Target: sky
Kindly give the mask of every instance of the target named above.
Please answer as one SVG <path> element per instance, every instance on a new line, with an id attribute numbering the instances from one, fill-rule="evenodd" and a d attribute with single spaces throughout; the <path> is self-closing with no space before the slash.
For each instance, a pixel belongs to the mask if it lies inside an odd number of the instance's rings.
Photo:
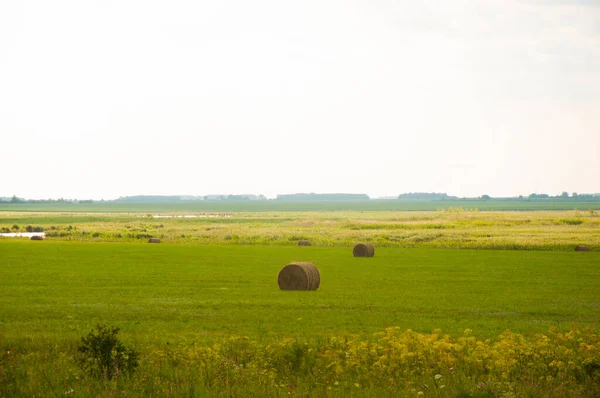
<path id="1" fill-rule="evenodd" d="M 412 192 L 443 192 L 458 196 L 513 196 L 534 193 L 600 193 L 600 1 L 596 0 L 429 0 L 319 0 L 285 1 L 280 0 L 168 1 L 140 0 L 0 1 L 0 197 L 107 199 L 130 195 L 264 194 L 268 197 L 294 192 L 365 193 L 373 197 Z"/>

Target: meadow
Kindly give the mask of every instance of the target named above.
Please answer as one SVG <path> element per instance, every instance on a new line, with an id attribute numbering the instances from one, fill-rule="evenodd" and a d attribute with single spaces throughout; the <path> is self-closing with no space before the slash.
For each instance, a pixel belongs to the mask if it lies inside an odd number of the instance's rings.
<path id="1" fill-rule="evenodd" d="M 25 230 L 27 226 L 42 227 L 48 236 L 44 241 L 0 237 L 0 396 L 379 396 L 597 396 L 600 391 L 600 268 L 600 219 L 595 211 L 487 212 L 454 208 L 429 212 L 399 212 L 383 211 L 196 213 L 196 218 L 156 218 L 148 213 L 10 212 L 0 213 L 0 229 Z M 112 378 L 97 378 L 83 372 L 76 362 L 81 339 L 99 324 L 118 326 L 123 343 L 139 352 L 139 366 L 132 375 Z M 311 261 L 320 269 L 322 284 L 316 292 L 279 291 L 276 283 L 278 270 L 291 261 Z M 376 242 L 375 258 L 352 258 L 352 244 L 361 241 Z M 575 244 L 587 244 L 593 252 L 581 253 L 572 251 Z M 161 236 L 162 244 L 146 244 L 148 236 Z M 310 239 L 314 246 L 297 247 L 298 239 Z M 191 213 L 179 211 L 161 215 L 180 216 Z"/>
<path id="2" fill-rule="evenodd" d="M 405 247 L 544 250 L 571 251 L 578 245 L 585 245 L 594 250 L 600 250 L 600 212 L 595 210 L 537 211 L 483 211 L 473 208 L 452 207 L 433 211 L 343 211 L 233 212 L 185 211 L 181 209 L 168 212 L 144 213 L 34 212 L 0 212 L 0 232 L 22 232 L 30 230 L 44 230 L 49 240 L 133 242 L 144 241 L 151 237 L 157 237 L 168 243 L 213 244 L 243 244 L 268 246 L 296 245 L 299 240 L 310 240 L 315 246 L 349 246 L 362 241 L 369 241 L 380 247 Z"/>

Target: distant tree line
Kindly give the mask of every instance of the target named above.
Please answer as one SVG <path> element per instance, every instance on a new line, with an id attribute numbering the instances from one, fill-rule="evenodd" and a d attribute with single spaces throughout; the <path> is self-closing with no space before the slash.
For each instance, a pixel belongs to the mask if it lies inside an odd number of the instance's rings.
<path id="1" fill-rule="evenodd" d="M 600 200 L 600 194 L 578 194 L 577 192 L 573 192 L 570 196 L 568 192 L 564 191 L 559 195 L 553 196 L 546 194 L 541 194 L 533 193 L 528 196 L 528 199 L 532 200 L 543 199 L 551 199 L 574 200 Z M 521 195 L 520 197 L 522 200 L 523 198 Z"/>
<path id="2" fill-rule="evenodd" d="M 549 200 L 558 200 L 587 201 L 600 201 L 600 194 L 580 194 L 573 192 L 570 196 L 568 192 L 564 191 L 559 195 L 552 196 L 552 195 L 541 193 L 542 194 L 534 193 L 527 196 L 520 195 L 516 198 L 511 197 L 497 198 L 493 198 L 485 194 L 477 198 L 480 200 L 501 200 L 505 201 L 510 200 L 535 201 L 540 200 L 540 201 Z"/>
<path id="3" fill-rule="evenodd" d="M 439 193 L 431 192 L 433 193 L 423 192 L 416 192 L 414 193 L 403 193 L 398 196 L 398 200 L 446 200 L 459 199 L 455 196 L 450 196 L 445 193 Z"/>
<path id="4" fill-rule="evenodd" d="M 78 203 L 82 204 L 89 203 L 93 203 L 93 200 L 89 199 L 85 200 L 71 199 L 60 198 L 56 199 L 28 199 L 20 198 L 14 195 L 10 198 L 0 197 L 0 202 L 15 204 L 23 204 L 27 203 L 31 204 L 58 203 Z"/>
<path id="5" fill-rule="evenodd" d="M 276 200 L 281 201 L 336 201 L 359 200 L 369 200 L 370 198 L 367 194 L 353 194 L 337 193 L 327 194 L 305 193 L 297 193 L 295 194 L 283 194 L 277 195 Z"/>
<path id="6" fill-rule="evenodd" d="M 445 193 L 427 192 L 414 192 L 400 194 L 396 199 L 402 201 L 416 200 L 425 201 L 437 201 L 441 200 L 456 201 L 476 200 L 489 201 L 544 201 L 548 200 L 571 201 L 600 201 L 600 193 L 592 194 L 588 193 L 580 194 L 576 192 L 570 193 L 564 191 L 560 194 L 553 196 L 543 193 L 533 193 L 527 196 L 520 195 L 516 197 L 492 197 L 488 194 L 484 194 L 478 197 L 463 197 L 451 196 Z M 100 200 L 100 202 L 160 203 L 195 201 L 256 201 L 269 200 L 263 195 L 245 194 L 225 195 L 186 196 L 174 195 L 140 195 L 119 197 L 113 201 Z M 365 194 L 331 193 L 327 194 L 307 193 L 295 193 L 293 194 L 278 194 L 275 200 L 280 201 L 349 201 L 370 200 L 369 196 Z M 0 197 L 0 203 L 9 204 L 50 204 L 55 203 L 78 204 L 91 204 L 96 201 L 89 199 L 82 200 L 61 198 L 55 199 L 24 199 L 14 195 L 10 197 Z"/>

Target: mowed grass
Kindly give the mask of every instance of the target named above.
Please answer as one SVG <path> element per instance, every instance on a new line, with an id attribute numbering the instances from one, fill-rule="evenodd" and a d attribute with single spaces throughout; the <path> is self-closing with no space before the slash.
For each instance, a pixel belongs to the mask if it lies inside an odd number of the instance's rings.
<path id="1" fill-rule="evenodd" d="M 353 258 L 351 247 L 221 246 L 176 244 L 110 243 L 0 241 L 0 339 L 9 344 L 51 344 L 77 340 L 98 323 L 119 326 L 127 340 L 139 345 L 175 344 L 187 339 L 211 342 L 232 335 L 248 336 L 255 340 L 268 342 L 290 337 L 304 340 L 351 334 L 369 335 L 391 326 L 427 333 L 437 328 L 452 335 L 460 335 L 467 328 L 479 337 L 495 337 L 506 329 L 525 334 L 546 331 L 551 326 L 567 329 L 572 326 L 598 327 L 600 319 L 600 253 L 376 248 L 375 258 Z M 292 292 L 279 290 L 276 281 L 279 270 L 291 261 L 311 261 L 320 269 L 322 283 L 318 291 Z"/>

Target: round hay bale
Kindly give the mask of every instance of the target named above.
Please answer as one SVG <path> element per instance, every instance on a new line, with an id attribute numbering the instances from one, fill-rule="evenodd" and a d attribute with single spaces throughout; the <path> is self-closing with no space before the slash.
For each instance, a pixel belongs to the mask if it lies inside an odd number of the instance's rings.
<path id="1" fill-rule="evenodd" d="M 287 265 L 281 269 L 278 275 L 278 285 L 281 290 L 317 290 L 320 285 L 320 275 L 318 270 L 314 264 L 307 262 L 295 262 Z"/>
<path id="2" fill-rule="evenodd" d="M 374 246 L 370 243 L 360 243 L 354 246 L 353 253 L 354 257 L 373 257 L 374 255 Z"/>
<path id="3" fill-rule="evenodd" d="M 320 284 L 320 274 L 318 269 L 311 263 L 305 263 L 305 267 L 310 276 L 310 285 L 309 290 L 316 290 L 319 288 Z"/>
<path id="4" fill-rule="evenodd" d="M 590 248 L 586 246 L 576 246 L 575 249 L 575 251 L 583 251 L 587 252 L 590 251 Z"/>
<path id="5" fill-rule="evenodd" d="M 149 238 L 148 241 L 148 243 L 160 243 L 160 239 L 158 238 Z"/>
<path id="6" fill-rule="evenodd" d="M 30 237 L 30 240 L 44 240 L 44 237 L 40 235 L 34 235 Z"/>
<path id="7" fill-rule="evenodd" d="M 299 240 L 298 242 L 298 246 L 311 246 L 311 242 L 307 240 Z"/>

